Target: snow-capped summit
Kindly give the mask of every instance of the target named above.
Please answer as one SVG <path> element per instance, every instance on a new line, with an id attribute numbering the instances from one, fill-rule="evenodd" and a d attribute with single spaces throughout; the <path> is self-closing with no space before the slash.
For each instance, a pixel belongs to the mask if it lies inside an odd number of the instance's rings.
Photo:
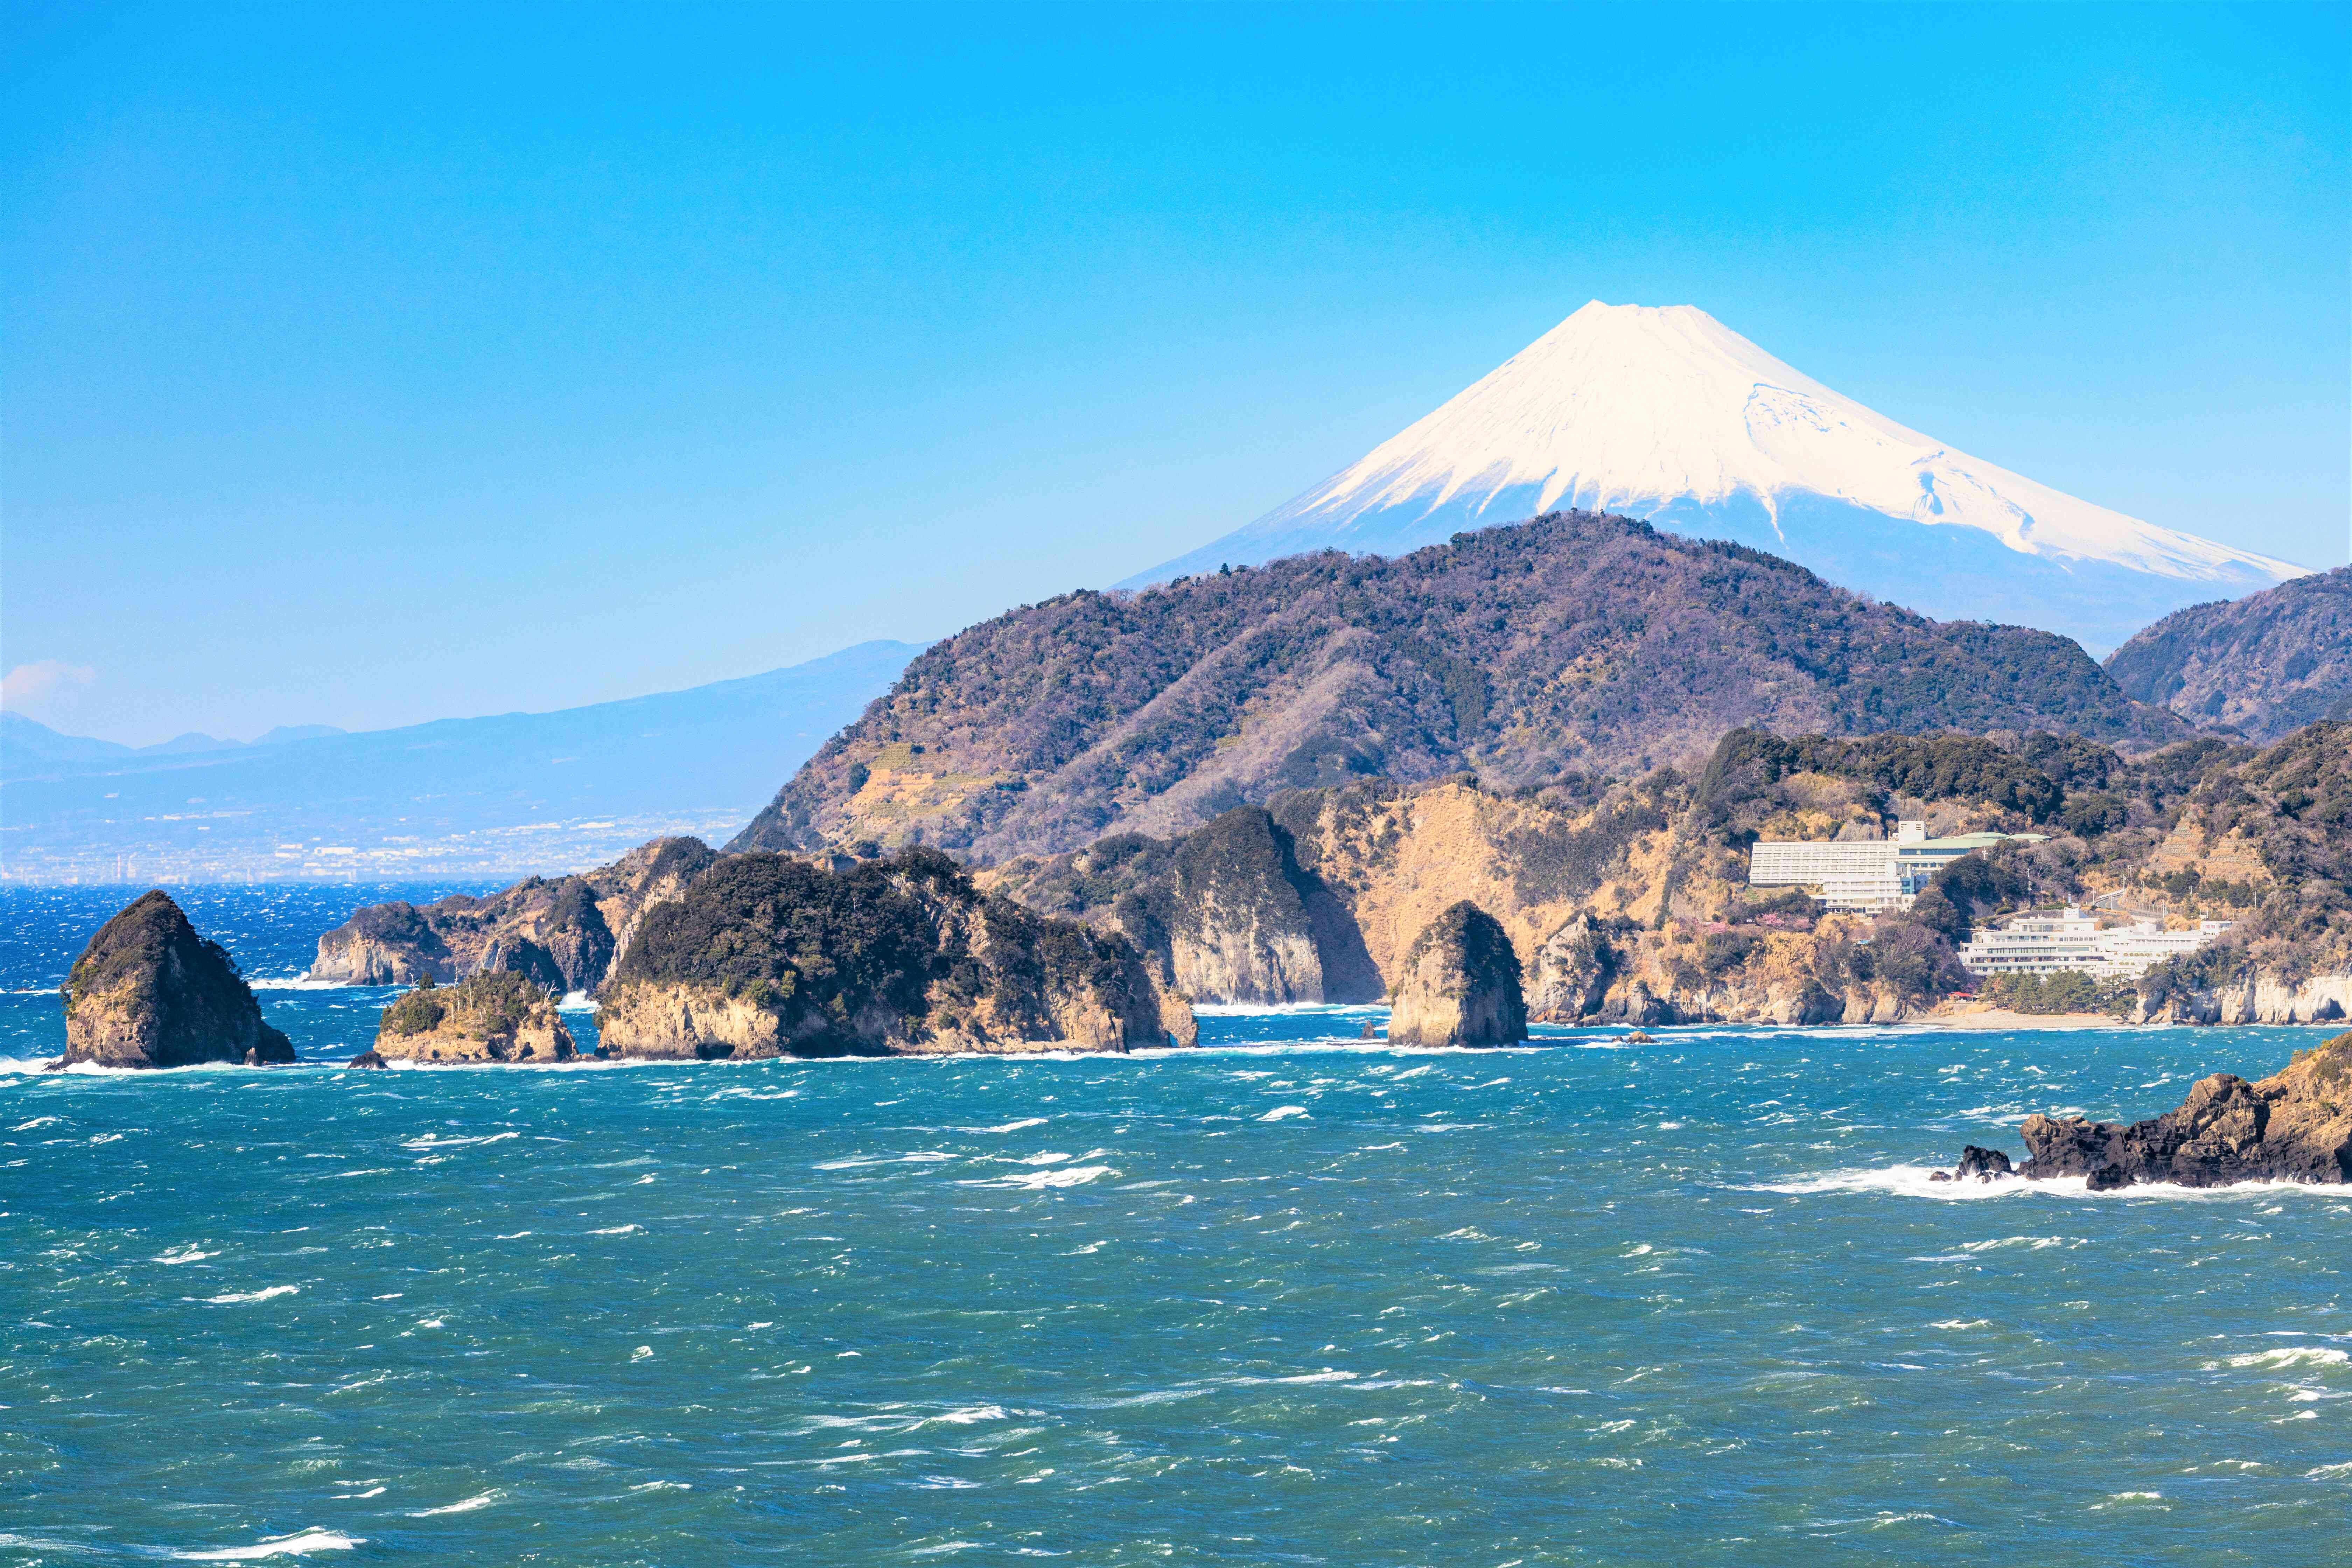
<path id="1" fill-rule="evenodd" d="M 1678 532 L 1737 540 L 1806 563 L 1832 580 L 1943 618 L 1998 618 L 2068 633 L 2100 652 L 2172 608 L 2270 586 L 2304 568 L 2138 520 L 2065 495 L 1906 427 L 1813 381 L 1694 307 L 1610 306 L 1595 300 L 1443 406 L 1332 478 L 1255 522 L 1135 581 L 1140 583 L 1329 547 L 1389 555 L 1563 506 L 1647 517 Z"/>

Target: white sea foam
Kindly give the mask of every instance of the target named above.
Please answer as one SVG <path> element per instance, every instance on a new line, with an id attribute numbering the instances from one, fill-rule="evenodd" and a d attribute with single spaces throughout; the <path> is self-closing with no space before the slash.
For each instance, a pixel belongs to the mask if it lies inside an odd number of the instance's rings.
<path id="1" fill-rule="evenodd" d="M 2276 1347 L 2260 1352 L 2230 1356 L 2220 1362 L 2205 1363 L 2204 1370 L 2214 1371 L 2224 1368 L 2259 1368 L 2277 1370 L 2298 1366 L 2342 1366 L 2352 1363 L 2352 1353 L 2329 1346 L 2303 1345 Z"/>
<path id="2" fill-rule="evenodd" d="M 260 1542 L 247 1546 L 202 1552 L 185 1551 L 175 1553 L 177 1559 L 192 1561 L 256 1561 L 281 1555 L 302 1555 L 317 1552 L 351 1550 L 364 1542 L 365 1539 L 317 1529 L 308 1529 L 291 1535 Z"/>
<path id="3" fill-rule="evenodd" d="M 559 1011 L 575 1013 L 594 1012 L 596 1004 L 583 992 L 575 990 L 565 992 L 558 1005 Z"/>
<path id="4" fill-rule="evenodd" d="M 149 1261 L 167 1265 L 174 1265 L 189 1263 L 219 1256 L 219 1253 L 201 1250 L 195 1244 L 187 1244 L 152 1258 Z"/>
<path id="5" fill-rule="evenodd" d="M 55 1116 L 39 1116 L 9 1128 L 13 1131 L 26 1131 L 58 1123 L 60 1119 Z"/>
<path id="6" fill-rule="evenodd" d="M 2342 1196 L 2343 1188 L 2289 1182 L 2249 1182 L 2228 1186 L 2198 1188 L 2170 1184 L 2135 1184 L 2102 1193 L 2091 1193 L 2084 1177 L 2059 1177 L 2039 1180 L 2020 1178 L 1935 1180 L 1937 1168 L 1896 1164 L 1883 1168 L 1838 1170 L 1787 1182 L 1736 1185 L 1728 1190 L 1793 1194 L 1878 1193 L 1945 1201 L 1970 1201 L 2030 1196 L 2101 1200 L 2223 1202 L 2269 1197 L 2284 1193 Z"/>
<path id="7" fill-rule="evenodd" d="M 338 981 L 313 980 L 304 976 L 273 976 L 249 979 L 247 983 L 251 989 L 258 991 L 311 991 L 353 989 L 348 983 Z"/>
<path id="8" fill-rule="evenodd" d="M 813 1169 L 829 1172 L 860 1169 L 904 1163 L 918 1164 L 955 1161 L 961 1156 L 948 1152 L 912 1152 L 896 1155 L 862 1155 L 819 1163 L 814 1165 Z"/>
<path id="9" fill-rule="evenodd" d="M 618 1236 L 633 1234 L 640 1227 L 633 1223 L 621 1226 L 593 1230 L 588 1234 L 599 1236 Z"/>
<path id="10" fill-rule="evenodd" d="M 1293 1117 L 1302 1117 L 1309 1114 L 1305 1106 L 1286 1105 L 1275 1108 L 1255 1120 L 1264 1122 L 1276 1121 Z"/>
<path id="11" fill-rule="evenodd" d="M 293 1285 L 278 1285 L 250 1292 L 226 1294 L 203 1299 L 207 1304 L 240 1304 L 252 1303 L 297 1293 L 300 1287 Z"/>
<path id="12" fill-rule="evenodd" d="M 58 1070 L 68 1076 L 96 1076 L 157 1081 L 168 1075 L 208 1074 L 222 1073 L 247 1075 L 251 1071 L 241 1063 L 220 1061 L 164 1068 L 138 1068 L 109 1066 L 89 1061 L 76 1061 Z M 54 1058 L 41 1057 L 0 1057 L 0 1073 L 33 1074 L 48 1072 Z"/>
<path id="13" fill-rule="evenodd" d="M 440 1507 L 412 1511 L 408 1517 L 422 1518 L 466 1512 L 490 1506 L 504 1495 L 499 1490 L 494 1489 L 457 1502 Z"/>
<path id="14" fill-rule="evenodd" d="M 418 1152 L 436 1152 L 464 1146 L 492 1143 L 520 1138 L 522 1134 L 513 1130 L 494 1134 L 476 1136 L 446 1136 L 435 1133 L 427 1133 L 403 1142 L 401 1147 Z"/>
<path id="15" fill-rule="evenodd" d="M 1107 1165 L 1058 1165 L 1045 1169 L 961 1183 L 959 1185 L 1008 1188 L 1034 1191 L 1078 1185 L 1118 1173 Z"/>

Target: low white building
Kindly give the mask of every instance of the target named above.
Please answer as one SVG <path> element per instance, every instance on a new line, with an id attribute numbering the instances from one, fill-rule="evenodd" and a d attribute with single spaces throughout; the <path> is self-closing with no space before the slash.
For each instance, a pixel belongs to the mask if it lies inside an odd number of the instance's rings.
<path id="1" fill-rule="evenodd" d="M 2232 921 L 2206 920 L 2195 931 L 2164 931 L 2153 921 L 2137 921 L 2126 926 L 2100 929 L 2095 918 L 2072 906 L 2059 914 L 2032 914 L 2015 917 L 2004 928 L 1979 928 L 1958 952 L 1963 965 L 1975 974 L 2043 973 L 2075 971 L 2098 978 L 2137 979 L 2159 961 L 2195 951 L 2231 927 Z"/>
<path id="2" fill-rule="evenodd" d="M 1968 854 L 1986 849 L 2010 838 L 2039 843 L 2042 836 L 1980 833 L 1940 838 L 1928 837 L 1924 821 L 1903 820 L 1894 839 L 1816 841 L 1759 841 L 1751 847 L 1749 885 L 1760 887 L 1797 886 L 1811 889 L 1831 911 L 1872 912 L 1908 907 L 1937 870 Z"/>

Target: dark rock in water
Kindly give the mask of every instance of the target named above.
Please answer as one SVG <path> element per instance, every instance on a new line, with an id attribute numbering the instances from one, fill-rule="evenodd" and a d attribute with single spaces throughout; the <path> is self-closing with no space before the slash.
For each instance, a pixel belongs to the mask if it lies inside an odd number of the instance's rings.
<path id="1" fill-rule="evenodd" d="M 2231 1074 L 2217 1074 L 2197 1082 L 2180 1109 L 2130 1126 L 2036 1115 L 2028 1119 L 2021 1131 L 2032 1157 L 2018 1173 L 2032 1179 L 2082 1175 L 2092 1191 L 2108 1191 L 2134 1184 L 2166 1183 L 2201 1188 L 2248 1181 L 2278 1180 L 2329 1184 L 2352 1183 L 2352 1033 L 2296 1055 L 2283 1071 L 2252 1084 Z"/>
<path id="2" fill-rule="evenodd" d="M 1954 1179 L 1974 1179 L 1984 1181 L 2013 1175 L 2014 1172 L 2011 1161 L 2004 1152 L 1970 1145 L 1966 1147 L 1954 1173 Z"/>
<path id="3" fill-rule="evenodd" d="M 2097 1166 L 2086 1173 L 2085 1180 L 2087 1191 L 2097 1192 L 2116 1190 L 2131 1184 L 2131 1178 L 2119 1164 L 2108 1163 Z"/>
<path id="4" fill-rule="evenodd" d="M 1654 1037 L 1641 1029 L 1634 1029 L 1622 1037 L 1627 1043 L 1641 1044 L 1655 1043 Z"/>
<path id="5" fill-rule="evenodd" d="M 1375 1021 L 1366 1020 L 1360 1031 L 1359 1038 L 1365 1040 L 1374 1040 L 1381 1037 Z"/>
<path id="6" fill-rule="evenodd" d="M 61 1062 L 89 1061 L 113 1067 L 174 1067 L 203 1063 L 291 1064 L 296 1055 L 287 1037 L 263 1021 L 257 1003 L 226 950 L 198 934 L 174 902 L 160 889 L 145 893 L 106 923 L 78 958 L 62 990 L 67 1015 L 68 1049 Z"/>
<path id="7" fill-rule="evenodd" d="M 372 1048 L 358 1055 L 346 1064 L 347 1068 L 363 1069 L 387 1069 L 389 1065 L 386 1059 L 378 1052 Z"/>
<path id="8" fill-rule="evenodd" d="M 1964 1150 L 1958 1166 L 1953 1172 L 1935 1171 L 1928 1179 L 1935 1182 L 1954 1182 L 1972 1179 L 1981 1183 L 2012 1176 L 2015 1173 L 2006 1152 L 1969 1145 Z"/>
<path id="9" fill-rule="evenodd" d="M 1445 910 L 1421 933 L 1404 957 L 1387 1035 L 1391 1042 L 1423 1046 L 1500 1045 L 1528 1037 L 1519 958 L 1507 932 L 1494 918 L 1465 900 Z"/>

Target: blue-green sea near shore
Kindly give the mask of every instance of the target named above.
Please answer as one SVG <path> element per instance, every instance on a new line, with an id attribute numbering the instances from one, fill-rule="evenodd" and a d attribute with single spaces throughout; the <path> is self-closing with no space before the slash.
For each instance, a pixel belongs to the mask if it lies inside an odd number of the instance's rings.
<path id="1" fill-rule="evenodd" d="M 1932 1185 L 1925 1174 L 1972 1141 L 2021 1152 L 2015 1124 L 2035 1109 L 2136 1118 L 2170 1108 L 2207 1071 L 2269 1072 L 2323 1031 L 2235 1028 L 1955 1034 L 1902 1030 L 1549 1030 L 1525 1049 L 1414 1053 L 1357 1041 L 1370 1009 L 1209 1014 L 1200 1051 L 1082 1057 L 348 1071 L 389 991 L 290 988 L 318 933 L 390 889 L 174 889 L 198 926 L 231 948 L 309 1066 L 145 1073 L 29 1070 L 64 1043 L 56 988 L 79 945 L 136 889 L 0 889 L 0 1563 L 2335 1563 L 2352 1560 L 2352 1191 L 2271 1187 L 2089 1195 L 2076 1184 Z"/>

